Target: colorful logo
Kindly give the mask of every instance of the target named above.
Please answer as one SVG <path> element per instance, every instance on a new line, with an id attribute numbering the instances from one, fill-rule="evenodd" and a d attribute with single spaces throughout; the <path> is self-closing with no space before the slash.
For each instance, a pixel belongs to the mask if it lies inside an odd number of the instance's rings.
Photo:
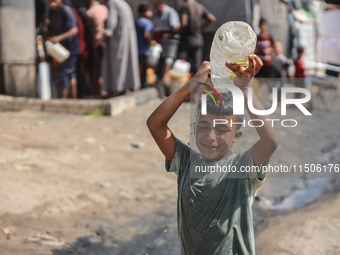
<path id="1" fill-rule="evenodd" d="M 223 105 L 220 97 L 216 89 L 212 86 L 206 83 L 199 82 L 197 82 L 203 86 L 207 87 L 208 89 L 212 90 L 219 100 L 219 101 L 222 107 L 222 105 Z M 215 104 L 216 107 L 217 105 L 217 103 L 214 97 L 211 93 L 211 92 L 206 89 L 200 87 L 198 88 L 206 92 L 213 100 Z"/>

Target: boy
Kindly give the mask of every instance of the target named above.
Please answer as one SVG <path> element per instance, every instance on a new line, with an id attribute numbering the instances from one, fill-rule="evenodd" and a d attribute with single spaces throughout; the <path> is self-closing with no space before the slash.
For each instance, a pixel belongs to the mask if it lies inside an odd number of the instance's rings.
<path id="1" fill-rule="evenodd" d="M 276 78 L 282 78 L 287 77 L 287 73 L 286 72 L 291 63 L 289 59 L 283 54 L 283 45 L 281 41 L 277 40 L 275 41 L 274 42 L 274 54 L 275 52 L 273 59 L 273 70 L 274 72 L 273 77 Z"/>
<path id="2" fill-rule="evenodd" d="M 61 97 L 64 99 L 68 97 L 68 92 L 69 86 L 71 89 L 71 93 L 73 99 L 77 98 L 77 84 L 76 73 L 77 61 L 80 51 L 79 47 L 78 30 L 79 32 L 77 22 L 72 10 L 69 6 L 63 4 L 62 0 L 49 0 L 49 5 L 50 9 L 49 14 L 49 18 L 50 22 L 49 27 L 49 32 L 53 35 L 50 39 L 51 42 L 56 43 L 61 43 L 66 49 L 70 51 L 70 56 L 66 61 L 62 63 L 59 70 L 59 74 L 61 90 Z"/>
<path id="3" fill-rule="evenodd" d="M 277 40 L 275 41 L 274 42 L 274 52 L 275 54 L 272 61 L 273 73 L 273 78 L 276 78 L 274 86 L 278 88 L 278 103 L 280 103 L 281 99 L 281 87 L 282 89 L 284 79 L 287 78 L 287 70 L 291 63 L 283 53 L 283 45 L 281 41 Z"/>
<path id="4" fill-rule="evenodd" d="M 149 50 L 150 44 L 152 38 L 153 24 L 150 19 L 152 18 L 153 14 L 149 5 L 142 2 L 138 7 L 138 11 L 139 17 L 135 20 L 135 24 L 137 35 L 138 46 L 139 62 L 141 82 L 142 89 L 146 86 L 146 73 L 148 65 L 147 64 L 147 59 L 149 54 Z"/>
<path id="5" fill-rule="evenodd" d="M 231 125 L 231 121 L 238 121 L 238 116 L 232 115 L 232 102 L 230 97 L 223 101 L 223 106 L 211 110 L 208 103 L 207 115 L 199 114 L 195 135 L 196 143 L 201 153 L 195 152 L 176 138 L 167 125 L 168 122 L 180 106 L 189 95 L 191 89 L 196 89 L 201 84 L 195 83 L 190 89 L 190 83 L 187 83 L 165 100 L 149 117 L 147 124 L 152 135 L 166 159 L 166 170 L 177 173 L 178 187 L 178 226 L 180 250 L 180 255 L 196 255 L 255 254 L 254 238 L 251 207 L 256 190 L 262 183 L 265 176 L 262 172 L 256 173 L 250 173 L 244 178 L 235 178 L 227 173 L 220 173 L 205 175 L 199 178 L 191 178 L 190 166 L 218 164 L 222 166 L 236 166 L 239 170 L 242 166 L 253 165 L 260 166 L 266 164 L 277 147 L 278 141 L 275 129 L 266 120 L 263 126 L 257 128 L 260 139 L 253 147 L 236 155 L 231 152 L 232 145 L 242 136 L 242 131 L 235 125 Z M 226 66 L 234 72 L 238 78 L 233 83 L 242 90 L 246 102 L 248 98 L 247 91 L 251 79 L 258 72 L 262 65 L 262 61 L 257 56 L 249 55 L 249 66 L 245 68 L 226 61 Z M 210 62 L 204 62 L 194 77 L 193 81 L 197 79 L 206 82 L 210 74 Z M 228 124 L 212 126 L 213 119 L 223 119 L 228 120 Z M 264 109 L 253 92 L 253 104 L 256 109 Z M 257 116 L 248 111 L 251 119 L 268 119 L 268 116 Z"/>

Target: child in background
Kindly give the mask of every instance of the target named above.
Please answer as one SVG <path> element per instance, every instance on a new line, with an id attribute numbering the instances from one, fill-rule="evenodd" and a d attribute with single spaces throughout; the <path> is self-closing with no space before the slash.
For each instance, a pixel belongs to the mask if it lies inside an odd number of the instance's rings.
<path id="1" fill-rule="evenodd" d="M 260 33 L 257 37 L 257 43 L 255 51 L 255 54 L 257 54 L 263 62 L 263 66 L 260 71 L 256 74 L 256 77 L 263 78 L 272 78 L 272 61 L 273 41 L 274 43 L 272 36 L 268 33 L 268 29 L 269 27 L 266 19 L 262 18 L 261 18 L 259 22 Z"/>
<path id="2" fill-rule="evenodd" d="M 303 46 L 299 46 L 297 50 L 297 54 L 298 54 L 297 58 L 294 62 L 295 70 L 294 79 L 295 77 L 295 86 L 300 88 L 304 88 L 306 85 L 306 78 L 307 76 L 306 71 L 302 57 L 304 53 L 304 48 Z M 300 97 L 301 95 L 300 93 L 296 93 L 295 97 Z"/>
<path id="3" fill-rule="evenodd" d="M 73 99 L 77 98 L 77 62 L 80 50 L 79 47 L 78 28 L 77 21 L 72 10 L 69 6 L 63 4 L 61 0 L 49 0 L 49 5 L 50 9 L 49 14 L 49 32 L 53 35 L 49 40 L 53 43 L 61 43 L 66 49 L 70 51 L 70 56 L 66 61 L 62 63 L 59 69 L 59 75 L 61 91 L 61 98 L 67 98 L 68 94 L 69 88 L 71 88 L 71 94 Z"/>
<path id="4" fill-rule="evenodd" d="M 287 73 L 286 72 L 288 68 L 291 64 L 291 62 L 283 53 L 283 45 L 281 41 L 277 40 L 275 41 L 274 42 L 274 55 L 272 63 L 273 68 L 274 78 L 280 78 L 287 77 Z"/>
<path id="5" fill-rule="evenodd" d="M 141 81 L 141 86 L 143 89 L 146 85 L 146 71 L 148 66 L 147 61 L 149 53 L 149 49 L 152 37 L 153 25 L 150 19 L 152 18 L 153 14 L 151 8 L 148 4 L 143 3 L 138 6 L 138 11 L 139 17 L 135 20 L 135 24 L 137 35 L 138 47 L 139 61 L 139 65 Z"/>
<path id="6" fill-rule="evenodd" d="M 212 99 L 207 97 L 206 114 L 201 113 L 198 106 L 198 117 L 195 129 L 195 140 L 200 153 L 195 151 L 177 139 L 168 126 L 168 122 L 192 91 L 200 86 L 200 82 L 206 83 L 210 75 L 211 67 L 209 62 L 204 62 L 192 80 L 192 87 L 187 83 L 166 99 L 148 118 L 147 123 L 149 129 L 158 146 L 166 158 L 166 170 L 177 174 L 178 194 L 178 228 L 180 251 L 181 255 L 195 255 L 255 254 L 253 222 L 251 208 L 257 188 L 261 186 L 266 175 L 262 170 L 261 166 L 267 164 L 277 146 L 278 142 L 276 131 L 268 121 L 264 121 L 269 116 L 258 116 L 249 111 L 248 112 L 251 119 L 259 119 L 264 122 L 263 126 L 258 125 L 256 129 L 260 138 L 253 146 L 237 155 L 231 152 L 233 143 L 237 142 L 242 135 L 241 124 L 232 124 L 232 122 L 242 122 L 243 116 L 233 114 L 233 100 L 230 92 L 221 94 L 222 104 L 215 105 Z M 248 89 L 250 85 L 250 81 L 262 66 L 262 62 L 257 56 L 249 55 L 249 66 L 245 68 L 230 62 L 226 62 L 226 66 L 236 74 L 235 84 L 242 92 L 245 98 L 244 102 L 248 101 Z M 217 165 L 224 167 L 232 166 L 237 169 L 237 173 L 229 172 L 218 172 L 200 175 L 199 178 L 192 178 L 196 167 L 212 167 Z M 245 166 L 258 166 L 259 172 L 240 173 L 240 169 Z M 255 109 L 264 109 L 253 91 L 252 96 Z M 227 124 L 213 125 L 215 119 L 225 120 Z"/>
<path id="7" fill-rule="evenodd" d="M 284 78 L 288 77 L 287 76 L 287 70 L 291 63 L 288 59 L 283 53 L 283 45 L 281 41 L 278 40 L 274 41 L 274 56 L 272 62 L 273 78 L 278 78 L 273 82 L 274 86 L 278 88 L 278 102 L 279 104 L 281 98 L 281 94 L 280 91 L 283 85 Z"/>

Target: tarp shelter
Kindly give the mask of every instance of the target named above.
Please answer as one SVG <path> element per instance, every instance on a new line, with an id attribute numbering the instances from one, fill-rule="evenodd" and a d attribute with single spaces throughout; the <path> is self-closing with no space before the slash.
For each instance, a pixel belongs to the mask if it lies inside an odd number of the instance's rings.
<path id="1" fill-rule="evenodd" d="M 339 27 L 340 21 L 340 1 L 332 0 L 325 1 L 330 4 L 335 4 L 339 5 L 339 9 L 326 8 L 323 12 L 321 20 L 320 29 L 318 40 L 318 61 L 324 63 L 340 66 L 340 25 Z"/>

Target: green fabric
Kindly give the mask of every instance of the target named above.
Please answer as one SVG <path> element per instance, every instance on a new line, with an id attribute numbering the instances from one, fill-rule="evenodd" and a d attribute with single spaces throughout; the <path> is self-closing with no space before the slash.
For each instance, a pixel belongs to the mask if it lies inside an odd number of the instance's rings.
<path id="1" fill-rule="evenodd" d="M 207 165 L 201 155 L 193 150 L 188 146 L 183 144 L 180 140 L 176 139 L 176 148 L 171 164 L 166 159 L 166 171 L 177 173 L 178 195 L 178 203 L 177 207 L 178 217 L 178 228 L 180 251 L 180 255 L 223 255 L 236 254 L 240 255 L 255 254 L 254 235 L 252 213 L 252 206 L 257 188 L 262 184 L 265 177 L 265 173 L 217 173 L 200 175 L 198 179 L 196 174 L 189 173 L 194 170 L 196 166 L 210 166 L 214 165 L 225 166 L 231 165 L 236 166 L 238 170 L 242 165 L 253 165 L 252 153 L 253 147 L 247 150 L 242 151 L 239 155 L 233 154 L 224 159 Z"/>

